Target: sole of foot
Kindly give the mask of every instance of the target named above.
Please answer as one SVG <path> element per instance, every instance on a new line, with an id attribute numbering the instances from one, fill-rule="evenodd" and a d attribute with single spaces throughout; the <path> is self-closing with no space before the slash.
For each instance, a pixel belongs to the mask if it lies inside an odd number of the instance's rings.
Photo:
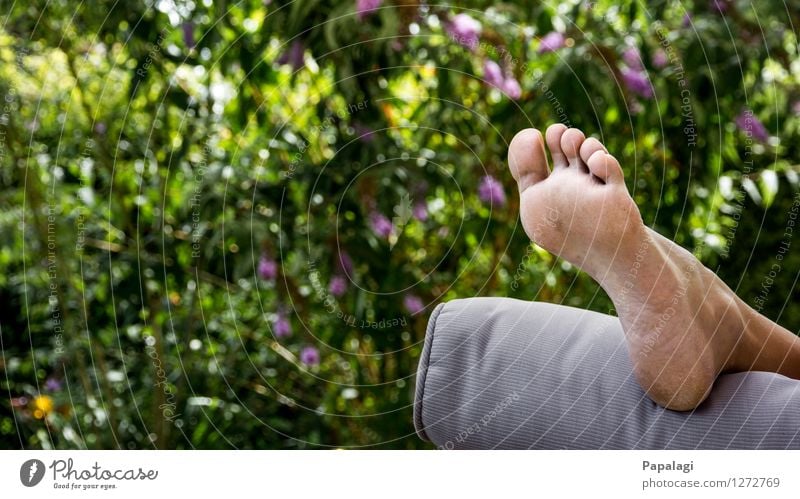
<path id="1" fill-rule="evenodd" d="M 519 187 L 521 221 L 528 236 L 541 247 L 579 267 L 598 281 L 613 301 L 623 327 L 636 378 L 651 399 L 660 405 L 673 410 L 692 410 L 706 398 L 716 378 L 721 372 L 737 369 L 742 362 L 741 355 L 744 332 L 743 304 L 726 285 L 687 251 L 644 225 L 638 208 L 626 189 L 621 163 L 596 139 L 587 137 L 579 130 L 558 124 L 549 127 L 544 136 L 537 129 L 527 129 L 518 133 L 511 142 L 508 155 L 509 168 Z M 552 168 L 548 162 L 546 148 L 551 154 Z"/>

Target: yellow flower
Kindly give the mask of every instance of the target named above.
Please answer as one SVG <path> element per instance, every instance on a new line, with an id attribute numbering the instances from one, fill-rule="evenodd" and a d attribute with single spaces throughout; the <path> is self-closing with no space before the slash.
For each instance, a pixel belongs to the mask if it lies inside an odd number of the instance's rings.
<path id="1" fill-rule="evenodd" d="M 48 415 L 53 410 L 54 406 L 52 398 L 46 395 L 40 395 L 35 398 L 33 402 L 34 409 L 33 413 L 34 417 L 38 419 L 42 419 Z"/>

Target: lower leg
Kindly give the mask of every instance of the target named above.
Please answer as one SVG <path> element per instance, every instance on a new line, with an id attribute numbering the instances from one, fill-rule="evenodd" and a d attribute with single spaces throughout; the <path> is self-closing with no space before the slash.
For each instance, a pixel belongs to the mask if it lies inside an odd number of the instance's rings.
<path id="1" fill-rule="evenodd" d="M 742 302 L 742 307 L 746 307 L 745 342 L 746 350 L 742 352 L 742 358 L 738 359 L 732 371 L 761 371 L 774 372 L 795 379 L 800 379 L 800 338 L 786 329 L 770 320 L 748 306 Z"/>

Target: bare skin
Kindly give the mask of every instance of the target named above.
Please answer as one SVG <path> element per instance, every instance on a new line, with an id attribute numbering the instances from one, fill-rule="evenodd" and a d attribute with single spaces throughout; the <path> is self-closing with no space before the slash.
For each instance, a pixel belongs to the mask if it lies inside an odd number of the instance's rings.
<path id="1" fill-rule="evenodd" d="M 522 224 L 528 236 L 540 246 L 578 266 L 598 281 L 613 301 L 625 332 L 629 352 L 637 379 L 652 400 L 667 408 L 681 411 L 694 409 L 707 397 L 719 373 L 753 370 L 770 371 L 800 380 L 800 338 L 759 314 L 740 299 L 715 274 L 705 267 L 689 252 L 645 226 L 637 207 L 627 191 L 619 162 L 594 138 L 586 139 L 581 131 L 558 124 L 548 128 L 545 139 L 537 129 L 526 129 L 516 134 L 509 148 L 509 168 L 519 186 Z M 548 166 L 545 141 L 553 161 L 552 171 Z"/>

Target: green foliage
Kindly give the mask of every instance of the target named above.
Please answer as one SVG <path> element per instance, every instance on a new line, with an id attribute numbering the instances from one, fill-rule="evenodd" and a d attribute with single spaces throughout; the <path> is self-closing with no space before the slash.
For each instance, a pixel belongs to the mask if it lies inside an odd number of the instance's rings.
<path id="1" fill-rule="evenodd" d="M 385 0 L 379 10 L 358 15 L 355 1 L 129 2 L 15 2 L 0 32 L 0 92 L 4 96 L 0 140 L 0 263 L 0 325 L 2 332 L 0 440 L 11 448 L 195 448 L 424 447 L 413 433 L 410 404 L 427 315 L 437 303 L 460 297 L 491 295 L 542 300 L 611 312 L 611 302 L 588 276 L 529 243 L 518 222 L 515 188 L 505 165 L 506 147 L 518 129 L 561 121 L 598 137 L 622 160 L 628 185 L 648 224 L 692 250 L 766 314 L 798 329 L 800 306 L 791 299 L 800 266 L 795 253 L 780 250 L 797 201 L 799 64 L 794 30 L 800 19 L 777 4 L 728 1 L 721 14 L 708 2 L 546 2 L 542 3 L 470 1 L 454 6 Z M 453 28 L 458 13 L 470 14 L 483 27 L 475 46 L 465 47 Z M 488 202 L 479 187 L 486 175 L 500 180 L 509 200 Z M 500 64 L 505 93 L 489 84 L 486 60 Z M 541 51 L 541 37 L 553 31 L 563 34 L 563 47 Z M 778 254 L 782 271 L 769 277 Z M 761 299 L 765 277 L 775 282 Z"/>

